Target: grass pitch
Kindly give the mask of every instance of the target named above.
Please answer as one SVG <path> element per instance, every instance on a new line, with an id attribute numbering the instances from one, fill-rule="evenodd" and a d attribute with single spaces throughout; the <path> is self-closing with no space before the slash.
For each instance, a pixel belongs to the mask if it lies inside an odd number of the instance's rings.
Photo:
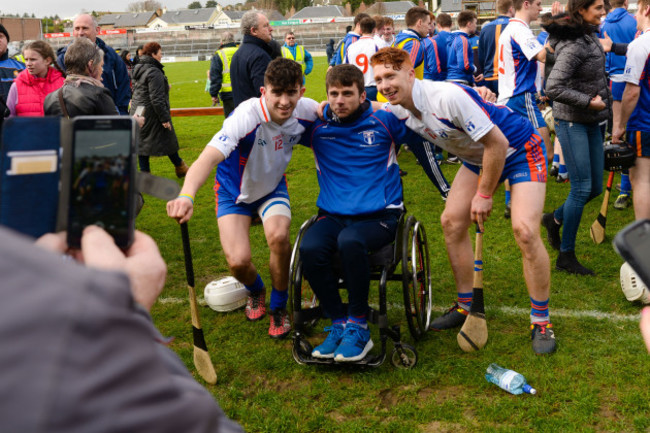
<path id="1" fill-rule="evenodd" d="M 607 225 L 608 240 L 597 246 L 589 239 L 589 227 L 599 212 L 602 196 L 587 205 L 577 239 L 577 256 L 598 273 L 593 277 L 577 277 L 553 271 L 550 309 L 558 341 L 558 353 L 543 357 L 533 355 L 529 338 L 529 300 L 522 275 L 521 258 L 508 222 L 503 217 L 504 201 L 502 189 L 496 194 L 494 214 L 486 224 L 484 243 L 484 279 L 486 310 L 490 335 L 488 345 L 478 353 L 463 353 L 456 344 L 456 331 L 430 333 L 417 346 L 420 361 L 414 370 L 398 371 L 387 361 L 381 368 L 362 370 L 300 366 L 291 359 L 291 340 L 275 342 L 267 337 L 268 319 L 253 323 L 246 321 L 242 310 L 222 315 L 201 307 L 203 329 L 220 382 L 209 389 L 229 416 L 253 432 L 520 432 L 575 432 L 650 431 L 648 359 L 638 329 L 639 306 L 626 302 L 618 282 L 619 258 L 610 246 L 613 234 L 634 218 L 632 210 L 614 211 L 612 196 Z M 164 334 L 177 337 L 171 345 L 198 379 L 192 363 L 191 327 L 179 226 L 166 215 L 163 201 L 148 197 L 136 225 L 156 239 L 170 270 L 162 299 L 153 308 L 154 321 Z M 436 316 L 455 300 L 455 290 L 439 223 L 443 202 L 409 152 L 400 156 L 400 166 L 410 173 L 404 179 L 407 210 L 423 222 L 429 238 Z M 198 192 L 194 216 L 189 224 L 198 295 L 209 281 L 229 274 L 218 238 L 211 181 Z M 318 189 L 311 151 L 298 146 L 287 171 L 293 211 L 292 241 L 301 223 L 315 213 Z M 165 69 L 171 84 L 172 107 L 210 106 L 210 97 L 204 90 L 207 62 L 167 64 Z M 191 164 L 222 123 L 223 117 L 174 118 L 181 147 L 180 155 Z M 512 396 L 485 381 L 484 372 L 491 361 L 520 372 L 539 393 L 535 396 Z M 268 284 L 268 252 L 261 225 L 252 228 L 253 261 Z M 315 58 L 315 70 L 307 79 L 307 96 L 319 100 L 324 98 L 325 58 Z M 401 309 L 401 284 L 391 283 L 391 302 L 397 305 L 391 312 L 391 322 L 401 322 L 405 342 L 411 343 Z M 547 186 L 546 212 L 564 202 L 570 185 L 551 182 Z M 172 165 L 167 158 L 155 158 L 151 163 L 153 173 L 175 179 Z M 450 181 L 458 167 L 442 166 Z M 553 266 L 557 253 L 548 247 Z"/>

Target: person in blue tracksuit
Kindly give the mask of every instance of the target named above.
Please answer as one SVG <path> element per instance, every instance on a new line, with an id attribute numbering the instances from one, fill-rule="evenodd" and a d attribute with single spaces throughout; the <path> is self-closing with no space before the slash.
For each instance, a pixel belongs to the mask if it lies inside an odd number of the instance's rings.
<path id="1" fill-rule="evenodd" d="M 95 18 L 88 14 L 81 14 L 73 21 L 73 37 L 86 37 L 104 52 L 104 60 L 102 78 L 102 83 L 110 92 L 114 102 L 120 114 L 128 114 L 128 108 L 131 97 L 131 93 L 130 80 L 126 66 L 114 49 L 109 46 L 101 39 L 97 35 L 99 31 L 99 27 Z M 60 48 L 57 52 L 57 61 L 63 70 L 65 70 L 64 57 L 68 46 Z"/>
<path id="2" fill-rule="evenodd" d="M 355 16 L 353 24 L 354 24 L 354 29 L 346 34 L 342 41 L 340 41 L 336 48 L 335 52 L 329 63 L 329 66 L 332 67 L 343 63 L 347 52 L 348 47 L 355 42 L 361 37 L 360 22 L 364 17 L 369 17 L 369 15 L 364 13 L 360 13 Z"/>
<path id="3" fill-rule="evenodd" d="M 302 143 L 313 149 L 320 189 L 317 201 L 320 216 L 304 235 L 300 248 L 304 274 L 318 298 L 325 315 L 332 319 L 332 326 L 326 329 L 330 331 L 324 342 L 313 350 L 312 356 L 319 358 L 332 358 L 336 361 L 348 362 L 362 360 L 373 346 L 367 321 L 370 268 L 367 252 L 377 250 L 394 239 L 400 215 L 404 209 L 402 189 L 396 157 L 398 143 L 423 142 L 422 138 L 407 128 L 404 121 L 383 110 L 374 111 L 365 93 L 363 73 L 354 65 L 338 65 L 327 73 L 326 82 L 328 103 L 324 111 L 325 120 L 316 120 L 309 131 L 304 134 Z M 343 275 L 347 285 L 349 304 L 347 310 L 343 306 L 337 287 L 338 278 L 332 269 L 332 257 L 337 250 L 340 255 Z"/>
<path id="4" fill-rule="evenodd" d="M 501 33 L 515 13 L 512 0 L 497 0 L 497 9 L 499 16 L 494 20 L 483 25 L 481 31 L 479 39 L 478 57 L 484 77 L 483 85 L 487 87 L 498 96 L 498 68 L 497 45 Z"/>
<path id="5" fill-rule="evenodd" d="M 459 30 L 453 33 L 448 52 L 448 64 L 447 81 L 452 81 L 471 86 L 475 85 L 474 76 L 477 70 L 473 60 L 473 51 L 469 39 L 470 35 L 476 31 L 477 23 L 477 15 L 472 11 L 464 11 L 458 14 L 457 21 Z"/>
<path id="6" fill-rule="evenodd" d="M 451 36 L 451 31 L 452 21 L 451 16 L 445 13 L 441 13 L 436 18 L 436 23 L 439 30 L 437 34 L 433 37 L 424 38 L 423 43 L 425 50 L 425 58 L 424 79 L 436 81 L 445 81 L 447 77 L 448 47 Z"/>

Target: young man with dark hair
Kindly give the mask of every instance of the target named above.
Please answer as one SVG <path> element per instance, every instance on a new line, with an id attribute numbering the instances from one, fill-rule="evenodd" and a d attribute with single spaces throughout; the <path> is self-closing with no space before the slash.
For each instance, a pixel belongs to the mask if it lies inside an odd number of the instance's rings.
<path id="1" fill-rule="evenodd" d="M 466 10 L 459 13 L 457 17 L 457 24 L 460 29 L 456 32 L 452 33 L 452 38 L 449 46 L 448 57 L 448 62 L 447 81 L 451 81 L 471 86 L 475 84 L 474 74 L 478 71 L 474 63 L 474 57 L 469 38 L 476 31 L 477 25 L 477 16 L 474 11 Z M 483 76 L 478 76 L 476 81 L 481 81 Z"/>
<path id="2" fill-rule="evenodd" d="M 448 47 L 451 36 L 451 31 L 452 21 L 451 16 L 445 13 L 441 13 L 436 18 L 436 22 L 438 27 L 438 31 L 437 35 L 427 38 L 423 40 L 426 56 L 424 72 L 423 78 L 435 81 L 445 81 L 447 77 Z"/>
<path id="3" fill-rule="evenodd" d="M 193 213 L 194 197 L 213 169 L 217 167 L 215 184 L 217 220 L 222 248 L 231 272 L 250 292 L 245 312 L 248 320 L 260 320 L 265 314 L 265 285 L 252 262 L 249 235 L 252 217 L 260 215 L 270 252 L 269 268 L 272 282 L 270 302 L 271 316 L 269 335 L 273 338 L 285 338 L 291 330 L 286 307 L 290 251 L 289 234 L 291 211 L 284 173 L 291 157 L 293 146 L 299 142 L 307 126 L 313 121 L 318 104 L 313 100 L 301 98 L 304 93 L 302 69 L 295 61 L 279 58 L 269 63 L 261 91 L 262 97 L 249 99 L 238 106 L 230 117 L 225 120 L 222 129 L 214 136 L 188 171 L 181 193 L 178 198 L 167 203 L 167 214 L 181 223 L 189 220 Z"/>
<path id="4" fill-rule="evenodd" d="M 401 183 L 396 157 L 397 145 L 401 143 L 422 143 L 422 139 L 405 126 L 405 122 L 382 110 L 374 111 L 364 91 L 364 77 L 360 70 L 352 65 L 339 65 L 327 72 L 326 83 L 328 104 L 324 111 L 325 120 L 315 122 L 305 144 L 311 147 L 315 155 L 320 192 L 317 202 L 319 218 L 304 235 L 300 250 L 304 274 L 318 298 L 323 311 L 332 321 L 332 326 L 325 329 L 330 332 L 324 342 L 313 350 L 312 356 L 346 362 L 362 360 L 373 346 L 367 321 L 370 269 L 368 253 L 379 249 L 394 239 L 400 215 L 404 208 Z M 338 277 L 332 270 L 332 258 L 339 253 L 343 277 L 346 283 L 349 303 L 346 311 L 343 306 L 337 286 Z"/>
<path id="5" fill-rule="evenodd" d="M 498 102 L 507 106 L 530 121 L 543 139 L 545 144 L 550 144 L 550 135 L 544 119 L 534 97 L 537 93 L 536 82 L 538 67 L 537 62 L 545 62 L 547 52 L 530 29 L 530 23 L 538 18 L 542 9 L 540 0 L 514 0 L 513 5 L 515 12 L 514 18 L 510 19 L 508 26 L 503 30 L 498 41 L 498 52 L 499 60 L 498 77 L 499 89 Z"/>
<path id="6" fill-rule="evenodd" d="M 549 353 L 555 350 L 555 338 L 550 322 L 548 306 L 550 287 L 550 263 L 548 254 L 541 239 L 539 228 L 544 204 L 546 175 L 545 147 L 541 139 L 528 121 L 505 107 L 483 101 L 474 90 L 454 83 L 417 80 L 408 56 L 395 48 L 384 48 L 371 59 L 379 91 L 390 100 L 384 107 L 406 122 L 408 127 L 433 143 L 459 156 L 464 161 L 455 178 L 441 220 L 451 266 L 456 281 L 458 300 L 449 311 L 432 322 L 431 329 L 440 330 L 462 326 L 470 308 L 473 294 L 473 251 L 468 229 L 473 221 L 482 229 L 492 210 L 492 196 L 499 182 L 509 178 L 512 186 L 512 225 L 515 238 L 522 252 L 524 274 L 531 301 L 531 325 L 533 350 L 537 353 Z"/>
<path id="7" fill-rule="evenodd" d="M 332 67 L 343 63 L 348 49 L 351 44 L 355 42 L 359 39 L 361 35 L 360 22 L 363 18 L 370 17 L 367 13 L 360 13 L 355 16 L 353 23 L 354 25 L 354 29 L 347 33 L 345 37 L 341 40 L 337 46 L 336 51 L 334 56 L 330 62 L 329 67 Z"/>
<path id="8" fill-rule="evenodd" d="M 497 45 L 501 34 L 515 13 L 512 0 L 498 0 L 496 5 L 499 16 L 494 20 L 483 25 L 481 31 L 479 38 L 478 59 L 483 71 L 484 79 L 484 85 L 498 96 L 498 64 Z"/>
<path id="9" fill-rule="evenodd" d="M 417 79 L 423 79 L 424 75 L 425 61 L 425 50 L 421 40 L 428 35 L 432 19 L 432 13 L 423 7 L 416 6 L 409 9 L 406 14 L 405 21 L 407 28 L 399 33 L 396 37 L 394 46 L 408 52 L 415 69 Z"/>
<path id="10" fill-rule="evenodd" d="M 352 44 L 350 46 L 346 55 L 344 63 L 355 65 L 362 73 L 364 78 L 366 97 L 372 101 L 377 101 L 377 94 L 376 85 L 374 81 L 374 75 L 370 63 L 370 59 L 381 47 L 377 45 L 373 36 L 373 32 L 375 28 L 375 20 L 367 16 L 360 21 L 360 27 L 362 34 L 361 38 Z"/>
<path id="11" fill-rule="evenodd" d="M 636 16 L 637 28 L 643 33 L 629 44 L 623 78 L 626 84 L 622 97 L 621 112 L 617 123 L 613 126 L 612 141 L 620 141 L 627 131 L 627 140 L 637 151 L 637 157 L 635 165 L 630 170 L 630 178 L 634 195 L 634 210 L 636 220 L 650 218 L 650 83 L 648 79 L 650 75 L 650 0 L 638 0 Z"/>

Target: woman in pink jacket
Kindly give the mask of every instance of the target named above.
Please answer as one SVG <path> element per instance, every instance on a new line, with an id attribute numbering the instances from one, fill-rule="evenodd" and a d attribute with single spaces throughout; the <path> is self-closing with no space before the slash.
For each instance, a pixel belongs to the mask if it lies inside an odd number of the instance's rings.
<path id="1" fill-rule="evenodd" d="M 12 116 L 44 116 L 43 104 L 46 96 L 50 93 L 60 88 L 63 84 L 65 75 L 55 61 L 56 57 L 52 47 L 44 41 L 35 41 L 26 45 L 23 50 L 26 67 L 16 78 L 10 89 L 7 100 L 7 104 Z"/>

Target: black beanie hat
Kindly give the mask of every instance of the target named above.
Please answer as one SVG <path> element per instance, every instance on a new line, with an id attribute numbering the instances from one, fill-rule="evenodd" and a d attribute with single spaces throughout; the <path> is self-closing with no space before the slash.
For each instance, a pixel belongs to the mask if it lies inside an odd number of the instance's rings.
<path id="1" fill-rule="evenodd" d="M 5 27 L 1 24 L 0 25 L 0 33 L 2 33 L 6 36 L 7 42 L 10 42 L 10 37 Z"/>

